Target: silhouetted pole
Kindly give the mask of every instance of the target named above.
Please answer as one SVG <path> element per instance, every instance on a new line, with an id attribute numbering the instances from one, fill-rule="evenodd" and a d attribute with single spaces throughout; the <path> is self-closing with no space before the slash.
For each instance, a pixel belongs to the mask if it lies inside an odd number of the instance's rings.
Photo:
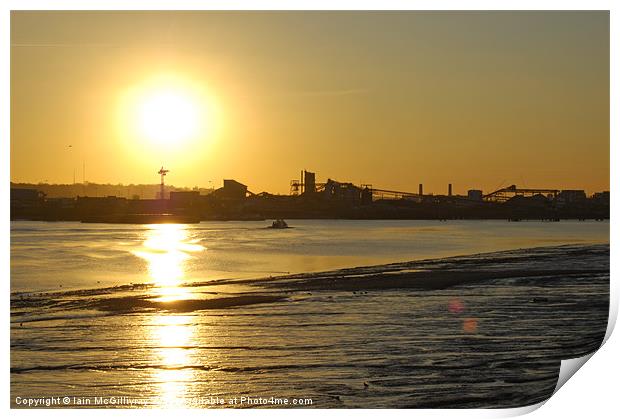
<path id="1" fill-rule="evenodd" d="M 163 165 L 158 173 L 159 174 L 161 175 L 160 192 L 160 198 L 162 201 L 163 203 L 164 197 L 164 176 L 170 171 L 165 169 L 164 169 Z"/>
<path id="2" fill-rule="evenodd" d="M 86 192 L 85 190 L 86 186 L 85 181 L 85 161 L 83 158 L 83 178 L 82 187 L 83 195 L 86 196 Z"/>
<path id="3" fill-rule="evenodd" d="M 75 184 L 75 168 L 73 164 L 73 155 L 72 150 L 73 148 L 71 144 L 69 145 L 68 146 L 68 150 L 69 150 L 71 166 L 73 167 L 73 184 Z"/>

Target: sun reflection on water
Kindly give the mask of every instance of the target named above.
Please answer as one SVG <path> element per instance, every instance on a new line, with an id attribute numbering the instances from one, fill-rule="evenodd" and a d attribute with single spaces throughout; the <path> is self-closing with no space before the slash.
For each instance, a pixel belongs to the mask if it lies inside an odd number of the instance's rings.
<path id="1" fill-rule="evenodd" d="M 186 368 L 192 364 L 195 350 L 194 341 L 195 327 L 192 322 L 192 316 L 182 315 L 166 314 L 153 316 L 153 332 L 151 337 L 158 348 L 155 354 L 156 361 L 161 367 L 156 370 L 154 379 L 158 386 L 158 395 L 157 406 L 162 407 L 185 407 L 185 401 L 190 397 L 188 393 L 194 377 L 193 369 Z"/>
<path id="2" fill-rule="evenodd" d="M 155 364 L 161 366 L 155 370 L 154 377 L 157 384 L 159 397 L 155 404 L 159 407 L 184 407 L 194 375 L 193 370 L 187 367 L 192 365 L 195 349 L 195 326 L 193 316 L 165 312 L 152 316 L 150 324 L 148 338 L 156 349 L 153 353 Z M 149 226 L 142 246 L 134 251 L 135 255 L 146 260 L 149 277 L 154 285 L 154 299 L 160 301 L 172 301 L 193 298 L 191 287 L 184 286 L 186 270 L 195 253 L 204 250 L 203 246 L 193 243 L 190 238 L 187 226 L 179 224 L 159 224 Z"/>
<path id="3" fill-rule="evenodd" d="M 156 286 L 155 290 L 158 301 L 170 301 L 191 298 L 191 291 L 187 288 L 182 286 L 185 276 L 185 272 L 193 253 L 204 250 L 203 246 L 191 242 L 186 225 L 179 224 L 157 224 L 150 226 L 145 239 L 141 248 L 132 252 L 137 256 L 147 260 L 149 277 Z"/>

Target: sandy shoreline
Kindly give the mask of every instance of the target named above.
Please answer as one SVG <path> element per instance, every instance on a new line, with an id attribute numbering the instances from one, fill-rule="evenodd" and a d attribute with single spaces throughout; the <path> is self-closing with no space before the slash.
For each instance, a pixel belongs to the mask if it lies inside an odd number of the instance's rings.
<path id="1" fill-rule="evenodd" d="M 152 299 L 149 284 L 123 288 L 128 291 L 142 288 L 145 294 L 97 299 L 88 304 L 89 308 L 110 312 L 126 312 L 134 310 L 165 310 L 183 312 L 240 307 L 255 304 L 269 304 L 284 300 L 298 293 L 340 291 L 361 292 L 404 289 L 422 291 L 441 290 L 452 287 L 478 284 L 482 287 L 487 282 L 509 281 L 522 284 L 531 283 L 543 284 L 566 278 L 609 274 L 609 245 L 567 245 L 481 254 L 415 261 L 383 265 L 349 268 L 335 271 L 289 275 L 265 278 L 237 280 L 224 280 L 185 284 L 188 289 L 201 288 L 206 290 L 224 285 L 243 285 L 242 291 L 231 293 L 205 293 L 206 298 L 189 298 L 172 301 L 160 301 Z M 103 290 L 62 293 L 63 297 L 84 295 L 93 296 Z M 105 291 L 119 291 L 119 287 Z"/>
<path id="2" fill-rule="evenodd" d="M 167 301 L 157 298 L 158 288 L 148 284 L 25 295 L 13 294 L 11 300 L 11 395 L 20 396 L 87 395 L 145 397 L 151 407 L 159 406 L 162 397 L 212 395 L 225 397 L 250 392 L 257 397 L 311 397 L 314 407 L 518 407 L 548 399 L 556 385 L 560 360 L 584 355 L 599 348 L 606 330 L 609 304 L 609 244 L 559 246 L 442 258 L 248 280 L 227 280 L 183 284 L 190 298 Z M 168 393 L 169 386 L 160 386 L 162 376 L 172 376 L 177 393 Z"/>

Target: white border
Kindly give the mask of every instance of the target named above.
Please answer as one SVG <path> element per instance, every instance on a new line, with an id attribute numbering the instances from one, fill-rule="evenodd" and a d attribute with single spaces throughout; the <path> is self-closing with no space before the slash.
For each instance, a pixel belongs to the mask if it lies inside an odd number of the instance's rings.
<path id="1" fill-rule="evenodd" d="M 42 10 L 46 9 L 55 10 L 613 10 L 614 0 L 592 0 L 588 1 L 566 0 L 524 0 L 520 1 L 482 0 L 467 1 L 459 0 L 326 0 L 178 0 L 55 0 L 8 0 L 6 10 Z"/>
<path id="2" fill-rule="evenodd" d="M 611 115 L 618 115 L 618 55 L 617 2 L 600 0 L 580 1 L 528 0 L 516 1 L 483 0 L 477 1 L 417 1 L 395 0 L 369 1 L 325 0 L 304 1 L 246 0 L 221 0 L 211 1 L 189 0 L 168 1 L 164 0 L 11 0 L 2 2 L 0 24 L 2 62 L 0 92 L 0 141 L 2 165 L 0 191 L 3 197 L 9 197 L 10 167 L 9 125 L 10 93 L 10 10 L 56 9 L 61 10 L 188 10 L 210 9 L 215 10 L 312 10 L 377 10 L 381 9 L 392 10 L 410 9 L 423 10 L 611 10 Z M 556 417 L 575 418 L 593 414 L 597 417 L 614 417 L 617 412 L 617 380 L 620 376 L 618 365 L 619 343 L 616 332 L 577 374 L 577 378 L 571 380 L 541 408 L 532 413 L 530 417 L 545 418 Z M 0 206 L 0 225 L 2 229 L 0 267 L 5 292 L 2 301 L 2 340 L 6 346 L 2 359 L 4 379 L 2 383 L 4 411 L 18 417 L 28 417 L 39 414 L 52 417 L 81 417 L 87 412 L 76 410 L 51 411 L 21 410 L 9 410 L 9 335 L 9 305 L 10 285 L 9 281 L 10 253 L 9 200 L 5 198 Z M 394 410 L 378 412 L 374 410 L 296 410 L 294 415 L 301 417 L 349 414 L 362 418 L 388 415 L 402 417 L 502 417 L 526 413 L 533 408 L 501 410 Z M 220 417 L 235 415 L 259 417 L 289 417 L 292 412 L 288 410 L 242 410 L 223 409 L 214 411 L 182 411 L 183 416 L 214 415 Z M 618 251 L 611 247 L 611 301 L 609 334 L 617 317 L 618 289 L 615 274 L 618 264 Z M 618 216 L 617 176 L 619 171 L 611 163 L 612 220 Z M 174 412 L 145 410 L 131 411 L 114 411 L 114 415 L 127 416 L 175 415 Z M 611 158 L 617 157 L 618 123 L 611 117 Z M 108 409 L 88 410 L 88 416 L 108 417 L 112 411 Z M 618 237 L 618 226 L 611 222 L 611 241 Z"/>

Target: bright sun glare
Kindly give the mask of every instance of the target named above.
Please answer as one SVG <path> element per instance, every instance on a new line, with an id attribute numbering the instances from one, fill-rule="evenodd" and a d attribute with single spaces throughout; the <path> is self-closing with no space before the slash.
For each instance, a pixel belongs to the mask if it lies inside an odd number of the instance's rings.
<path id="1" fill-rule="evenodd" d="M 190 240 L 187 229 L 178 224 L 157 224 L 150 227 L 146 232 L 145 240 L 140 248 L 134 250 L 133 254 L 147 261 L 149 277 L 157 288 L 155 290 L 159 296 L 158 301 L 171 301 L 190 298 L 192 294 L 181 284 L 184 280 L 186 264 L 192 259 L 192 254 L 203 251 L 204 247 Z"/>
<path id="2" fill-rule="evenodd" d="M 193 102 L 191 98 L 182 92 L 171 89 L 166 89 L 152 92 L 146 95 L 139 105 L 138 116 L 138 124 L 140 132 L 148 139 L 159 144 L 169 145 L 181 142 L 198 135 L 200 118 L 199 105 Z"/>
<path id="3" fill-rule="evenodd" d="M 172 154 L 189 158 L 203 152 L 217 134 L 220 118 L 212 93 L 202 82 L 176 75 L 168 74 L 150 77 L 123 90 L 119 96 L 118 117 L 121 140 L 128 146 L 130 151 L 146 159 L 165 156 L 168 160 Z"/>

